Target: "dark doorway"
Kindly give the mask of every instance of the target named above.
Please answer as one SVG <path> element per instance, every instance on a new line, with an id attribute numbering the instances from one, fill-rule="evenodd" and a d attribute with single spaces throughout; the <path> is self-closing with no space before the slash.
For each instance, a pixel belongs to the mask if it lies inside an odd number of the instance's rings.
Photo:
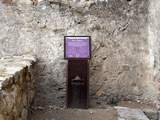
<path id="1" fill-rule="evenodd" d="M 89 84 L 88 75 L 89 69 L 88 64 L 88 60 L 69 60 L 68 63 L 68 73 L 67 90 L 67 107 L 76 108 L 88 108 L 88 98 Z"/>

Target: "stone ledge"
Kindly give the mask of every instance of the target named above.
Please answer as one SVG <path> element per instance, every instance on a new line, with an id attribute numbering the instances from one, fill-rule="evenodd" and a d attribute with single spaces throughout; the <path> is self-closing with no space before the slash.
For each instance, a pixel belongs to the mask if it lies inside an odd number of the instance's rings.
<path id="1" fill-rule="evenodd" d="M 33 73 L 33 66 L 36 61 L 36 58 L 30 55 L 25 55 L 23 56 L 10 56 L 4 57 L 0 59 L 0 120 L 27 120 L 28 110 L 29 107 L 31 102 L 34 95 L 34 81 L 32 71 Z"/>

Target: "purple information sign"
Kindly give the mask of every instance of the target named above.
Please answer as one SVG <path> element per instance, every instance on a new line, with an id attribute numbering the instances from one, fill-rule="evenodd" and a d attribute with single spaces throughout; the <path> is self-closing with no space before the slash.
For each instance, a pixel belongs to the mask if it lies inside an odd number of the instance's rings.
<path id="1" fill-rule="evenodd" d="M 68 58 L 79 59 L 77 58 L 84 59 L 89 59 L 91 56 L 90 50 L 91 48 L 91 44 L 90 37 L 86 36 L 87 37 L 78 37 L 72 36 L 74 37 L 65 37 L 65 58 L 66 58 L 70 59 Z"/>

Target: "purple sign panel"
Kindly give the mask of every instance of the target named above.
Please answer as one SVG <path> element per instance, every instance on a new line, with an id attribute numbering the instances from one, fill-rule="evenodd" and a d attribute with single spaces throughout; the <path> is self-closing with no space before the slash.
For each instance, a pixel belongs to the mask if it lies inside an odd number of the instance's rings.
<path id="1" fill-rule="evenodd" d="M 91 56 L 91 40 L 89 36 L 83 36 L 85 37 L 80 36 L 74 37 L 76 36 L 71 37 L 73 36 L 67 36 L 69 37 L 65 37 L 65 58 L 70 59 L 89 59 Z"/>

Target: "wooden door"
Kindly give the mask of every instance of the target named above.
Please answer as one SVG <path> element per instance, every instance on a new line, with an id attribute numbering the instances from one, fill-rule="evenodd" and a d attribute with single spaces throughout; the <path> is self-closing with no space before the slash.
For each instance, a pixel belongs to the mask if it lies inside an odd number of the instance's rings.
<path id="1" fill-rule="evenodd" d="M 89 74 L 88 60 L 69 60 L 68 63 L 68 72 L 67 89 L 67 107 L 78 108 L 88 108 L 88 100 L 89 84 L 88 74 Z"/>

